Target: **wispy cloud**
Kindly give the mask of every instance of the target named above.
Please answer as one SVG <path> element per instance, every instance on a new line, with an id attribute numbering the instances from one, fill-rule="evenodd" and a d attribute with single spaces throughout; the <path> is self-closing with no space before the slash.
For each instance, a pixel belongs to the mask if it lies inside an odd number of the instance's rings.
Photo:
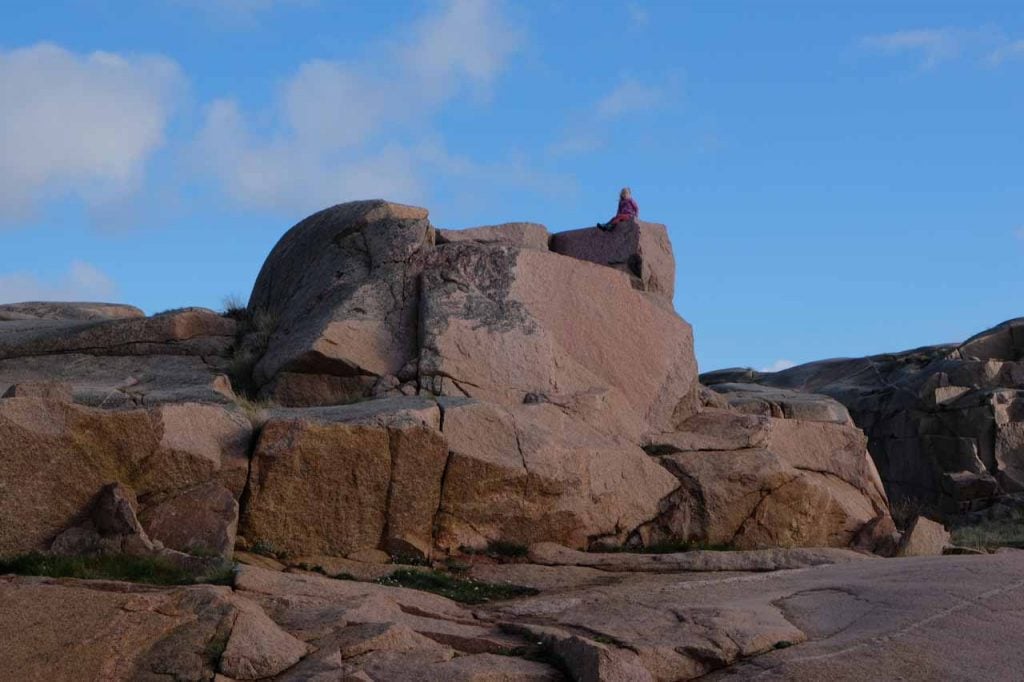
<path id="1" fill-rule="evenodd" d="M 914 57 L 922 69 L 931 69 L 943 63 L 963 58 L 994 67 L 1014 58 L 1024 56 L 1024 40 L 1012 40 L 999 28 L 987 26 L 973 29 L 952 27 L 910 29 L 864 37 L 860 42 L 862 48 L 872 51 L 895 55 L 902 54 Z"/>
<path id="2" fill-rule="evenodd" d="M 0 173 L 0 221 L 27 217 L 42 199 L 57 195 L 74 194 L 93 206 L 119 202 L 141 186 L 147 161 L 164 144 L 167 125 L 185 81 L 177 64 L 163 57 L 122 55 L 105 52 L 77 54 L 52 44 L 44 43 L 0 53 Z"/>
<path id="3" fill-rule="evenodd" d="M 770 365 L 759 370 L 762 372 L 779 372 L 796 366 L 795 362 L 785 359 L 779 359 Z"/>
<path id="4" fill-rule="evenodd" d="M 373 62 L 355 63 L 315 60 L 304 63 L 285 84 L 273 112 L 248 114 L 232 99 L 219 99 L 209 107 L 197 148 L 202 164 L 240 205 L 261 208 L 308 209 L 347 199 L 380 196 L 405 201 L 420 201 L 441 157 L 424 149 L 436 149 L 435 118 L 444 107 L 464 93 L 484 101 L 521 42 L 519 29 L 506 18 L 499 3 L 488 0 L 452 0 L 435 12 L 398 31 L 409 38 L 381 48 Z M 253 121 L 269 119 L 276 123 L 271 134 L 256 134 Z"/>
<path id="5" fill-rule="evenodd" d="M 991 51 L 988 56 L 988 60 L 991 65 L 996 66 L 1013 59 L 1024 59 L 1024 39 L 1007 43 Z"/>
<path id="6" fill-rule="evenodd" d="M 664 88 L 642 82 L 633 78 L 625 78 L 617 84 L 615 88 L 597 102 L 596 109 L 598 116 L 606 119 L 617 118 L 630 113 L 652 109 L 659 105 L 664 97 Z"/>
<path id="7" fill-rule="evenodd" d="M 671 98 L 675 85 L 670 79 L 662 82 L 642 81 L 631 76 L 624 76 L 605 94 L 596 100 L 583 115 L 577 118 L 563 137 L 548 147 L 548 153 L 554 156 L 568 156 L 593 152 L 603 148 L 609 139 L 614 125 L 624 121 L 633 115 L 658 109 L 666 105 Z"/>
<path id="8" fill-rule="evenodd" d="M 931 68 L 944 61 L 956 58 L 961 50 L 963 35 L 958 29 L 947 28 L 904 30 L 891 33 L 869 36 L 862 39 L 862 45 L 866 48 L 889 53 L 911 53 L 919 56 L 922 68 Z"/>
<path id="9" fill-rule="evenodd" d="M 117 294 L 117 286 L 111 278 L 91 264 L 76 260 L 70 264 L 68 271 L 53 281 L 47 281 L 31 273 L 19 272 L 0 275 L 0 304 L 29 301 L 97 301 L 112 302 Z"/>
<path id="10" fill-rule="evenodd" d="M 647 9 L 637 2 L 629 2 L 626 7 L 632 27 L 638 29 L 647 26 L 650 20 L 650 16 Z"/>

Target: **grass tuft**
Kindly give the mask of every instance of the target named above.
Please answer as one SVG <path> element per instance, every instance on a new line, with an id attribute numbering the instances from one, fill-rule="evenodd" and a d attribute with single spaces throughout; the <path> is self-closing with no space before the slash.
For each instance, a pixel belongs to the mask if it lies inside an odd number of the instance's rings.
<path id="1" fill-rule="evenodd" d="M 12 574 L 95 580 L 111 580 L 162 585 L 184 585 L 201 583 L 232 584 L 234 565 L 226 561 L 202 575 L 197 575 L 163 557 L 145 557 L 125 555 L 71 556 L 55 556 L 38 553 L 24 555 L 0 560 L 0 574 Z"/>
<path id="2" fill-rule="evenodd" d="M 516 585 L 491 583 L 463 578 L 457 578 L 438 571 L 429 572 L 405 569 L 401 569 L 376 581 L 380 585 L 411 588 L 434 593 L 464 604 L 478 604 L 524 596 L 531 596 L 540 593 L 535 589 Z"/>

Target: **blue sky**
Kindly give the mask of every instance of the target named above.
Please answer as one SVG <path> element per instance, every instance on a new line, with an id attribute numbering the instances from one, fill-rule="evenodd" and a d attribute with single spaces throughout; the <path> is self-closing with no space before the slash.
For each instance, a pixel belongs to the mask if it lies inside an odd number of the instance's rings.
<path id="1" fill-rule="evenodd" d="M 620 185 L 632 186 L 644 218 L 668 224 L 678 261 L 676 309 L 694 325 L 701 369 L 741 365 L 762 368 L 828 357 L 861 355 L 960 339 L 1010 317 L 1024 315 L 1024 5 L 1015 1 L 748 1 L 493 2 L 482 0 L 391 3 L 326 0 L 85 0 L 41 2 L 13 0 L 0 7 L 0 302 L 33 298 L 118 300 L 155 311 L 189 304 L 218 308 L 229 294 L 246 298 L 263 259 L 284 230 L 318 208 L 342 201 L 377 196 L 427 206 L 436 226 L 461 227 L 517 220 L 537 220 L 555 231 L 585 226 L 612 215 Z"/>

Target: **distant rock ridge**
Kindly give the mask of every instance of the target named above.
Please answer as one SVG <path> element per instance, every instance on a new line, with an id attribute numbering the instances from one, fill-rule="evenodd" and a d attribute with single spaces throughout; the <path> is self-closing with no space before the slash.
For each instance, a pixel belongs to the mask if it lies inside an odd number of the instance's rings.
<path id="1" fill-rule="evenodd" d="M 590 228 L 551 235 L 537 223 L 509 223 L 460 231 L 435 229 L 426 209 L 372 200 L 336 205 L 302 220 L 282 236 L 260 271 L 246 310 L 223 315 L 202 309 L 183 309 L 149 317 L 105 304 L 28 304 L 10 307 L 0 322 L 0 459 L 0 515 L 16 521 L 0 529 L 0 554 L 50 549 L 56 536 L 77 525 L 102 487 L 118 483 L 137 500 L 137 519 L 148 540 L 176 551 L 228 552 L 237 532 L 246 542 L 296 555 L 338 557 L 386 554 L 425 560 L 506 543 L 556 542 L 579 549 L 689 542 L 737 547 L 828 546 L 890 551 L 897 542 L 885 494 L 861 434 L 837 402 L 776 391 L 738 398 L 709 391 L 699 384 L 691 326 L 672 309 L 675 263 L 665 226 L 643 222 L 621 224 L 609 234 Z"/>
<path id="2" fill-rule="evenodd" d="M 769 387 L 812 398 L 804 392 L 825 395 L 845 405 L 856 424 L 869 436 L 868 445 L 890 496 L 898 500 L 916 499 L 949 514 L 981 512 L 990 509 L 997 515 L 1024 506 L 1024 318 L 1015 318 L 984 331 L 959 344 L 947 344 L 861 358 L 822 360 L 770 374 L 747 369 L 720 370 L 702 375 L 701 380 L 731 400 Z"/>

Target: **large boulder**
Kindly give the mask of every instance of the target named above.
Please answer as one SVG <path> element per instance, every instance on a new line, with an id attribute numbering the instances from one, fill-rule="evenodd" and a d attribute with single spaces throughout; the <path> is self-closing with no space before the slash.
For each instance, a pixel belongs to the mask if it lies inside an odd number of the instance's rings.
<path id="1" fill-rule="evenodd" d="M 553 541 L 584 549 L 597 541 L 620 545 L 634 529 L 657 516 L 660 501 L 678 487 L 677 481 L 636 446 L 622 439 L 613 439 L 567 415 L 554 404 L 533 404 L 507 408 L 467 399 L 442 399 L 444 433 L 452 453 L 445 474 L 438 520 L 438 545 L 448 549 L 486 547 L 490 541 L 503 541 L 526 545 L 540 541 Z"/>
<path id="2" fill-rule="evenodd" d="M 860 358 L 826 360 L 802 365 L 776 373 L 764 373 L 746 369 L 723 370 L 702 375 L 703 382 L 720 391 L 732 402 L 758 396 L 748 385 L 757 384 L 778 391 L 822 394 L 844 404 L 854 421 L 869 437 L 868 446 L 892 500 L 909 500 L 952 514 L 986 508 L 1003 495 L 1024 491 L 1024 319 L 1018 317 L 977 335 L 963 343 L 924 347 L 908 351 Z M 742 391 L 735 390 L 737 381 L 748 386 Z"/>
<path id="3" fill-rule="evenodd" d="M 629 277 L 611 268 L 532 249 L 455 243 L 438 247 L 424 271 L 420 323 L 422 332 L 419 368 L 421 386 L 443 395 L 463 395 L 513 408 L 527 400 L 545 400 L 563 407 L 581 420 L 637 443 L 644 430 L 669 430 L 698 410 L 696 369 L 691 327 L 672 311 L 630 285 Z"/>
<path id="4" fill-rule="evenodd" d="M 185 490 L 207 482 L 216 482 L 238 500 L 245 485 L 252 428 L 248 420 L 240 414 L 215 405 L 184 404 L 166 405 L 150 409 L 104 410 L 35 398 L 12 398 L 0 399 L 0 516 L 0 556 L 45 549 L 56 534 L 74 523 L 104 485 L 117 481 L 133 488 L 145 509 L 147 495 Z"/>
<path id="5" fill-rule="evenodd" d="M 368 388 L 366 376 L 396 375 L 417 353 L 417 272 L 434 244 L 434 232 L 425 209 L 377 201 L 343 203 L 312 215 L 289 230 L 277 244 L 262 267 L 249 300 L 249 311 L 270 317 L 276 324 L 264 354 L 255 367 L 253 379 L 257 385 L 267 386 L 264 395 L 281 400 L 299 393 L 270 383 L 279 373 L 323 375 L 345 378 L 347 382 L 304 401 L 304 405 L 341 403 L 364 394 Z"/>
<path id="6" fill-rule="evenodd" d="M 551 237 L 550 249 L 557 253 L 619 269 L 635 277 L 640 288 L 658 294 L 671 302 L 674 293 L 675 277 L 675 261 L 665 225 L 640 221 L 628 221 L 617 224 L 611 231 L 603 231 L 593 227 L 558 233 Z"/>
<path id="7" fill-rule="evenodd" d="M 664 502 L 662 516 L 648 528 L 647 541 L 670 539 L 747 549 L 782 546 L 861 546 L 882 551 L 891 549 L 893 527 L 880 478 L 867 452 L 865 438 L 857 428 L 847 425 L 740 414 L 718 410 L 707 410 L 688 421 L 679 433 L 649 434 L 646 449 L 680 481 L 680 488 Z"/>

